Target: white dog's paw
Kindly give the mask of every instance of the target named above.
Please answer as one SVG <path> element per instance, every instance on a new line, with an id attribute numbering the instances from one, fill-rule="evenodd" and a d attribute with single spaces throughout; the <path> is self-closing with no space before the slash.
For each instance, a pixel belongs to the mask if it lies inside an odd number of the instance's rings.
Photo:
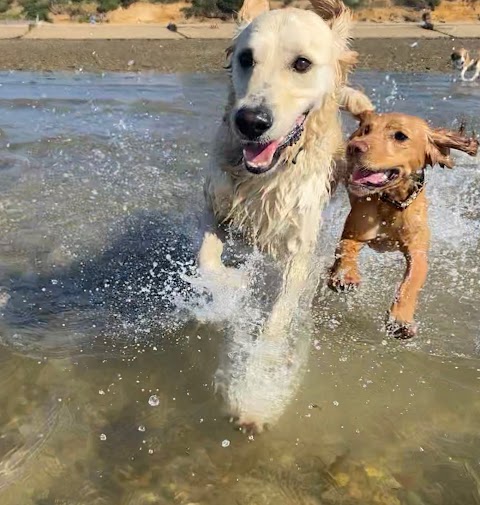
<path id="1" fill-rule="evenodd" d="M 269 427 L 268 423 L 266 423 L 254 417 L 251 417 L 247 415 L 242 415 L 238 416 L 229 416 L 229 422 L 233 424 L 236 429 L 249 436 L 253 436 L 261 434 L 263 432 L 268 431 Z"/>
<path id="2" fill-rule="evenodd" d="M 0 310 L 5 308 L 11 298 L 11 296 L 8 292 L 7 289 L 2 286 L 0 286 Z"/>
<path id="3" fill-rule="evenodd" d="M 234 268 L 222 266 L 215 268 L 199 268 L 199 273 L 200 279 L 205 280 L 207 285 L 213 283 L 217 286 L 236 289 L 245 289 L 248 287 L 250 280 L 247 272 Z"/>
<path id="4" fill-rule="evenodd" d="M 224 267 L 221 273 L 222 279 L 229 287 L 240 289 L 246 289 L 248 286 L 250 281 L 249 276 L 247 272 L 234 268 L 228 267 Z"/>

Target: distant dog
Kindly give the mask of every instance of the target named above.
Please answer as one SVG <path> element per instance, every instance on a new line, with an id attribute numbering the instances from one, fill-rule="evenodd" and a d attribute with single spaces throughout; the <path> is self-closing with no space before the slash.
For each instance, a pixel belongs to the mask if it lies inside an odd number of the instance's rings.
<path id="1" fill-rule="evenodd" d="M 357 287 L 361 281 L 357 261 L 361 248 L 366 245 L 379 252 L 390 251 L 401 251 L 406 258 L 407 268 L 387 321 L 387 331 L 399 338 L 411 338 L 416 332 L 414 314 L 418 295 L 426 280 L 427 268 L 427 254 L 430 236 L 427 218 L 427 201 L 424 189 L 424 171 L 427 165 L 452 168 L 453 162 L 450 157 L 450 149 L 460 150 L 472 156 L 476 155 L 478 146 L 477 140 L 446 129 L 431 129 L 425 121 L 419 118 L 396 113 L 380 114 L 365 112 L 359 116 L 360 123 L 347 146 L 348 178 L 348 190 L 351 207 L 336 254 L 336 259 L 331 271 L 329 286 L 335 290 L 346 290 Z"/>
<path id="2" fill-rule="evenodd" d="M 434 26 L 431 18 L 431 14 L 430 12 L 426 12 L 422 14 L 422 22 L 420 26 L 425 29 L 430 30 L 434 30 Z"/>
<path id="3" fill-rule="evenodd" d="M 453 51 L 451 55 L 451 60 L 453 67 L 457 70 L 461 71 L 461 78 L 463 81 L 472 82 L 478 78 L 480 74 L 480 52 L 477 52 L 474 59 L 471 57 L 469 52 L 465 48 L 461 48 L 461 49 Z M 474 75 L 470 78 L 466 78 L 466 73 L 469 71 L 474 71 Z"/>
<path id="4" fill-rule="evenodd" d="M 246 0 L 239 14 L 241 24 L 229 50 L 230 64 L 230 92 L 222 123 L 215 140 L 214 151 L 204 190 L 207 208 L 203 225 L 203 238 L 198 257 L 200 276 L 214 275 L 223 283 L 236 282 L 236 271 L 222 263 L 223 244 L 222 227 L 226 223 L 249 244 L 266 253 L 275 260 L 283 273 L 280 292 L 256 343 L 258 349 L 263 348 L 273 352 L 285 346 L 291 336 L 290 325 L 309 281 L 313 275 L 316 243 L 323 209 L 330 197 L 333 167 L 344 151 L 339 112 L 341 107 L 355 114 L 372 106 L 366 96 L 346 86 L 347 75 L 356 60 L 356 53 L 349 50 L 350 12 L 340 0 L 312 0 L 313 11 L 289 8 L 270 11 L 267 0 Z M 239 370 L 222 370 L 223 384 L 217 384 L 227 400 L 229 414 L 245 429 L 259 432 L 265 423 L 274 421 L 282 406 L 282 398 L 269 399 L 268 386 L 258 389 L 262 379 L 289 367 L 288 358 L 279 356 L 275 366 L 269 365 L 259 371 L 257 364 L 246 366 L 246 375 L 239 378 Z M 230 374 L 236 376 L 234 384 L 227 378 Z"/>

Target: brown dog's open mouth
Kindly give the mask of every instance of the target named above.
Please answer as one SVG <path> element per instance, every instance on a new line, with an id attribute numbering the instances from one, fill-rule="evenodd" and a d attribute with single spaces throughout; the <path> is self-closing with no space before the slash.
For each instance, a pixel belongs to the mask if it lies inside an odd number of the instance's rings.
<path id="1" fill-rule="evenodd" d="M 302 134 L 306 117 L 308 113 L 304 113 L 296 121 L 294 128 L 285 136 L 279 139 L 264 143 L 251 142 L 243 144 L 243 157 L 245 168 L 250 172 L 256 174 L 264 173 L 272 169 L 278 162 L 283 151 L 286 147 L 294 145 L 300 138 Z"/>
<path id="2" fill-rule="evenodd" d="M 374 189 L 383 187 L 395 179 L 399 176 L 399 170 L 395 168 L 383 170 L 369 170 L 363 167 L 354 170 L 350 179 L 350 185 L 367 189 Z"/>

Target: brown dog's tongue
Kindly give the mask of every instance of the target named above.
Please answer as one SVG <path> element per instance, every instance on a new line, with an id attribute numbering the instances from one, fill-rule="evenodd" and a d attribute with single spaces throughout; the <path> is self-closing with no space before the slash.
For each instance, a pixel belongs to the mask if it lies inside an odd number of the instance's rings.
<path id="1" fill-rule="evenodd" d="M 273 141 L 267 144 L 250 144 L 244 147 L 243 152 L 244 158 L 247 164 L 254 166 L 268 166 L 271 164 L 276 151 L 279 145 L 279 141 Z"/>
<path id="2" fill-rule="evenodd" d="M 368 183 L 377 185 L 385 182 L 388 177 L 385 172 L 373 172 L 366 170 L 356 170 L 352 175 L 352 181 L 359 184 L 364 184 Z"/>

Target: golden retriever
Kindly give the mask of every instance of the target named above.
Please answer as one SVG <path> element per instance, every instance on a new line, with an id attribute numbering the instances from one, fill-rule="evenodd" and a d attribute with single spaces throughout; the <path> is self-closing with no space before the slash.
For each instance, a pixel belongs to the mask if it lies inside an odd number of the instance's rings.
<path id="1" fill-rule="evenodd" d="M 314 272 L 313 263 L 322 210 L 329 199 L 335 158 L 341 158 L 343 147 L 339 108 L 358 113 L 373 106 L 365 95 L 346 86 L 347 74 L 356 60 L 356 54 L 348 49 L 351 14 L 340 0 L 312 0 L 313 11 L 293 8 L 270 10 L 267 1 L 246 0 L 239 14 L 241 24 L 229 51 L 230 92 L 223 119 L 214 142 L 214 152 L 204 188 L 207 210 L 203 227 L 204 235 L 198 258 L 199 275 L 216 274 L 227 282 L 242 282 L 233 269 L 225 267 L 221 258 L 224 247 L 222 227 L 226 223 L 249 244 L 276 260 L 284 273 L 280 292 L 256 342 L 274 353 L 289 336 L 289 328 L 300 299 L 304 295 L 307 280 Z M 229 413 L 238 420 L 240 426 L 259 432 L 266 422 L 273 422 L 280 412 L 280 406 L 274 415 L 265 395 L 264 406 L 259 389 L 260 375 L 271 373 L 258 368 L 258 352 L 253 358 L 257 365 L 248 365 L 245 377 L 234 386 L 224 383 L 223 388 Z M 281 362 L 281 358 L 269 356 L 266 360 L 277 364 Z"/>
<path id="2" fill-rule="evenodd" d="M 379 252 L 390 251 L 401 251 L 405 256 L 407 268 L 387 320 L 387 331 L 397 338 L 409 338 L 415 335 L 414 313 L 419 293 L 425 283 L 427 272 L 427 257 L 430 235 L 427 216 L 427 200 L 424 189 L 424 170 L 427 165 L 433 166 L 437 164 L 451 168 L 453 163 L 449 155 L 450 149 L 460 150 L 473 156 L 477 153 L 478 143 L 477 139 L 464 136 L 462 132 L 455 132 L 444 129 L 431 129 L 423 119 L 398 113 L 378 114 L 366 112 L 359 116 L 360 124 L 347 145 L 348 177 L 348 191 L 351 204 L 351 211 L 346 221 L 328 285 L 335 290 L 346 290 L 357 287 L 361 281 L 357 261 L 361 249 L 365 244 Z"/>

